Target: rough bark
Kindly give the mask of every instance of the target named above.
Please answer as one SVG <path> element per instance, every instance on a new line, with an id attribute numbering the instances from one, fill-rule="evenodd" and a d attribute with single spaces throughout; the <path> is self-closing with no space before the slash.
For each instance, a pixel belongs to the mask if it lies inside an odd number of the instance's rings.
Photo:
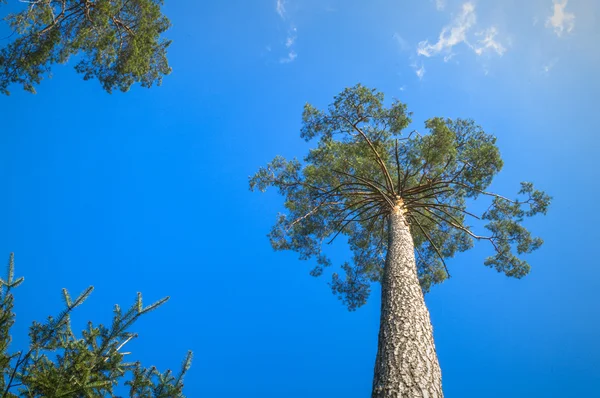
<path id="1" fill-rule="evenodd" d="M 430 318 L 418 280 L 414 252 L 414 245 L 408 224 L 405 219 L 401 201 L 388 218 L 389 227 L 388 248 L 382 282 L 382 299 L 379 337 L 374 376 L 372 398 L 413 398 L 417 397 L 430 398 L 442 398 L 441 373 L 435 349 Z"/>

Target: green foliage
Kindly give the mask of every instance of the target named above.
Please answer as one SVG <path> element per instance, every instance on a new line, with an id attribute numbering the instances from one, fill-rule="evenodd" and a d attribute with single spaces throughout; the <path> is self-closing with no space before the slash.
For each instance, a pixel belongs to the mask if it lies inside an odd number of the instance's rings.
<path id="1" fill-rule="evenodd" d="M 99 80 L 106 91 L 111 92 L 116 88 L 126 92 L 133 83 L 139 82 L 145 87 L 161 83 L 163 75 L 169 74 L 171 70 L 167 62 L 166 51 L 171 41 L 159 38 L 169 27 L 171 22 L 161 13 L 162 0 L 30 0 L 27 9 L 17 13 L 8 15 L 5 19 L 18 37 L 0 52 L 0 93 L 9 94 L 8 87 L 14 83 L 22 85 L 25 90 L 35 92 L 34 86 L 40 82 L 44 76 L 50 73 L 53 64 L 67 62 L 72 55 L 79 55 L 75 68 L 86 80 L 95 78 Z"/>
<path id="2" fill-rule="evenodd" d="M 528 273 L 529 265 L 511 252 L 526 254 L 540 247 L 541 239 L 532 237 L 522 224 L 524 218 L 546 212 L 551 198 L 528 183 L 524 183 L 519 193 L 528 196 L 525 201 L 513 200 L 485 191 L 503 165 L 495 137 L 485 132 L 471 120 L 434 118 L 425 121 L 427 133 L 422 135 L 415 131 L 403 133 L 411 121 L 405 105 L 397 101 L 385 108 L 383 93 L 358 85 L 340 93 L 326 111 L 319 110 L 309 104 L 305 105 L 301 138 L 319 141 L 302 161 L 295 159 L 289 161 L 279 156 L 250 178 L 250 188 L 262 191 L 273 185 L 285 199 L 286 214 L 280 214 L 269 236 L 274 250 L 292 250 L 299 253 L 301 259 L 315 258 L 317 266 L 310 274 L 318 276 L 332 263 L 323 251 L 324 244 L 332 241 L 339 235 L 345 235 L 353 255 L 352 261 L 341 265 L 345 277 L 333 272 L 331 287 L 351 310 L 365 303 L 369 295 L 371 283 L 380 281 L 387 249 L 387 230 L 386 217 L 395 206 L 400 206 L 405 212 L 415 244 L 418 276 L 424 293 L 450 276 L 444 260 L 472 247 L 474 240 L 489 240 L 497 253 L 484 262 L 509 276 L 521 277 Z M 476 200 L 480 195 L 493 198 L 490 209 L 479 216 L 467 210 L 467 199 Z M 492 233 L 488 236 L 475 234 L 467 221 L 490 221 L 485 227 Z"/>
<path id="3" fill-rule="evenodd" d="M 530 268 L 528 263 L 517 258 L 511 251 L 511 245 L 516 246 L 517 254 L 529 253 L 539 248 L 544 241 L 540 238 L 531 236 L 530 232 L 521 225 L 524 217 L 534 215 L 538 213 L 546 214 L 550 201 L 550 197 L 542 192 L 535 190 L 532 183 L 523 182 L 519 194 L 528 195 L 526 201 L 511 201 L 501 197 L 495 197 L 492 206 L 483 214 L 482 218 L 490 221 L 486 226 L 494 238 L 492 242 L 496 250 L 496 254 L 487 258 L 484 263 L 489 266 L 495 267 L 499 272 L 503 272 L 507 275 L 521 278 L 529 272 Z"/>
<path id="4" fill-rule="evenodd" d="M 139 292 L 136 302 L 125 312 L 116 304 L 111 325 L 107 327 L 102 325 L 94 326 L 90 321 L 79 339 L 71 330 L 70 316 L 73 310 L 81 305 L 92 292 L 93 287 L 88 288 L 73 301 L 67 290 L 63 288 L 64 310 L 56 317 L 49 317 L 45 323 L 34 322 L 30 329 L 30 346 L 28 350 L 10 354 L 8 350 L 11 339 L 10 328 L 14 323 L 12 290 L 22 282 L 24 278 L 14 279 L 13 255 L 11 253 L 6 280 L 0 279 L 0 370 L 2 374 L 0 385 L 4 397 L 116 397 L 114 390 L 121 380 L 130 389 L 129 397 L 157 398 L 168 398 L 183 397 L 183 377 L 190 367 L 192 356 L 190 351 L 176 376 L 170 371 L 161 374 L 155 367 L 143 368 L 139 362 L 131 363 L 124 361 L 124 356 L 130 353 L 122 351 L 123 347 L 138 335 L 128 331 L 139 317 L 159 307 L 167 301 L 168 297 L 144 307 Z"/>

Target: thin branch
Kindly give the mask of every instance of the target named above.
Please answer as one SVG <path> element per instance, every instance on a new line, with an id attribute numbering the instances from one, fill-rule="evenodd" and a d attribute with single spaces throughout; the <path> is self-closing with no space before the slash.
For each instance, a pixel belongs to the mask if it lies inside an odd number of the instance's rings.
<path id="1" fill-rule="evenodd" d="M 315 207 L 303 216 L 296 218 L 292 223 L 291 221 L 290 225 L 285 229 L 289 231 L 293 226 L 299 222 L 300 222 L 316 212 L 318 209 L 324 205 L 333 204 L 339 204 L 342 202 L 328 202 L 324 201 Z"/>
<path id="2" fill-rule="evenodd" d="M 135 37 L 135 34 L 131 28 L 123 22 L 114 16 L 113 15 L 112 20 L 116 26 L 120 26 L 124 28 L 130 36 Z"/>
<path id="3" fill-rule="evenodd" d="M 433 210 L 434 210 L 438 211 L 442 213 L 455 223 L 458 225 L 462 225 L 462 221 L 455 218 L 454 215 L 450 214 L 443 209 L 441 208 L 434 208 Z M 432 212 L 432 210 L 432 209 L 425 208 L 429 211 Z"/>
<path id="4" fill-rule="evenodd" d="M 349 177 L 359 179 L 357 180 L 362 181 L 365 183 L 370 183 L 379 187 L 380 189 L 387 190 L 387 187 L 376 180 L 372 179 L 367 179 L 359 176 L 344 172 L 333 169 L 332 171 L 342 174 Z"/>
<path id="5" fill-rule="evenodd" d="M 445 181 L 433 181 L 426 184 L 420 185 L 413 187 L 409 188 L 406 192 L 406 195 L 412 195 L 421 193 L 431 189 L 435 189 L 440 185 L 444 185 L 444 187 L 448 187 L 448 183 Z"/>
<path id="6" fill-rule="evenodd" d="M 406 167 L 403 179 L 402 180 L 402 184 L 400 188 L 400 196 L 404 198 L 404 189 L 408 180 L 408 176 L 410 169 L 409 165 L 410 167 L 408 160 L 406 166 Z"/>
<path id="7" fill-rule="evenodd" d="M 452 157 L 449 157 L 446 163 L 441 170 L 436 176 L 431 179 L 429 179 L 429 184 L 430 184 L 440 180 L 438 179 L 446 172 L 448 167 L 453 160 L 456 160 Z"/>
<path id="8" fill-rule="evenodd" d="M 441 231 L 448 232 L 444 230 L 444 228 L 446 226 L 439 221 L 427 215 L 416 209 L 413 209 L 413 211 L 433 222 L 439 226 Z"/>
<path id="9" fill-rule="evenodd" d="M 353 129 L 359 133 L 367 143 L 371 149 L 374 154 L 379 165 L 383 173 L 389 190 L 395 197 L 395 193 L 393 184 L 392 179 L 385 165 L 378 152 L 371 141 L 368 137 L 361 129 L 357 127 L 358 122 L 353 124 L 346 117 L 342 116 L 343 119 L 348 123 L 352 125 Z"/>
<path id="10" fill-rule="evenodd" d="M 422 137 L 420 133 L 419 134 L 417 130 L 414 130 L 410 132 L 407 137 L 397 139 L 400 141 L 410 140 L 411 136 L 414 134 L 415 134 L 421 138 Z"/>
<path id="11" fill-rule="evenodd" d="M 475 239 L 480 240 L 487 240 L 491 241 L 495 238 L 477 235 L 475 234 L 467 228 L 458 224 L 455 224 L 454 222 L 447 220 L 443 217 L 427 208 L 425 208 L 426 211 L 450 225 L 468 234 Z"/>
<path id="12" fill-rule="evenodd" d="M 445 185 L 447 186 L 451 184 L 459 184 L 455 182 L 456 178 L 462 174 L 467 165 L 471 165 L 465 161 L 462 168 L 457 172 L 448 180 L 437 180 L 443 173 L 443 171 L 437 176 L 430 180 L 430 182 L 426 184 L 421 184 L 422 179 L 417 186 L 410 189 L 410 194 L 418 193 L 432 188 L 438 185 Z M 446 168 L 454 158 L 450 158 L 447 162 L 443 169 L 445 171 Z"/>
<path id="13" fill-rule="evenodd" d="M 342 174 L 351 178 L 354 178 L 362 182 L 379 193 L 384 200 L 389 204 L 392 209 L 395 206 L 394 202 L 388 197 L 389 196 L 373 183 L 373 181 L 367 180 L 363 178 L 340 171 L 335 170 L 331 170 L 337 173 Z"/>
<path id="14" fill-rule="evenodd" d="M 412 204 L 420 201 L 424 199 L 427 199 L 432 198 L 445 193 L 449 193 L 456 192 L 452 189 L 442 189 L 442 190 L 434 192 L 429 193 L 426 195 L 415 198 L 413 198 L 407 201 L 405 201 L 405 206 L 408 206 Z"/>
<path id="15" fill-rule="evenodd" d="M 337 230 L 336 234 L 333 237 L 327 244 L 331 244 L 335 239 L 343 230 L 350 222 L 355 221 L 363 214 L 372 209 L 376 207 L 377 203 L 375 205 L 368 207 L 352 218 L 348 220 L 347 217 L 343 219 L 338 223 L 337 224 L 333 230 Z M 338 226 L 342 223 L 344 224 L 338 229 Z M 351 212 L 348 216 L 350 216 Z M 364 221 L 366 220 L 361 220 Z"/>
<path id="16" fill-rule="evenodd" d="M 3 394 L 3 398 L 9 393 L 12 383 L 13 380 L 16 374 L 17 370 L 20 365 L 22 353 L 22 351 L 19 351 L 19 356 L 17 360 L 17 363 L 12 372 L 6 388 Z"/>
<path id="17" fill-rule="evenodd" d="M 407 208 L 428 207 L 428 206 L 437 207 L 443 207 L 459 211 L 465 214 L 475 218 L 479 220 L 481 219 L 480 217 L 461 208 L 441 203 L 423 203 L 415 202 L 415 204 L 411 204 L 410 206 L 407 206 Z"/>
<path id="18" fill-rule="evenodd" d="M 371 220 L 371 219 L 383 216 L 386 216 L 390 213 L 386 211 L 381 211 L 373 215 L 363 219 L 357 221 L 363 222 Z"/>
<path id="19" fill-rule="evenodd" d="M 449 272 L 444 259 L 440 251 L 435 244 L 429 235 L 424 229 L 416 217 L 411 217 L 417 224 L 419 228 L 423 233 L 436 252 L 440 259 L 443 265 L 448 276 L 449 279 L 451 276 Z"/>
<path id="20" fill-rule="evenodd" d="M 489 192 L 474 188 L 462 183 L 454 182 L 456 185 L 470 189 L 475 191 L 481 194 L 502 199 L 514 204 L 520 202 L 513 200 L 509 199 L 501 195 L 493 193 L 494 192 Z"/>
<path id="21" fill-rule="evenodd" d="M 332 230 L 332 232 L 336 230 L 338 226 L 354 214 L 360 211 L 366 206 L 372 204 L 372 202 L 364 203 L 355 209 L 353 209 L 350 207 L 343 207 L 331 214 L 332 222 L 330 222 L 336 226 Z"/>

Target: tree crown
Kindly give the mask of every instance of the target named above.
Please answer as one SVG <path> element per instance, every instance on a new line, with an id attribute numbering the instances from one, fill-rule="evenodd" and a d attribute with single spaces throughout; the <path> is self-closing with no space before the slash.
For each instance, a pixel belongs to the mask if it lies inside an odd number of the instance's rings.
<path id="1" fill-rule="evenodd" d="M 8 87 L 14 83 L 22 85 L 25 90 L 35 92 L 34 86 L 40 83 L 44 75 L 49 74 L 54 63 L 65 63 L 71 56 L 79 54 L 79 60 L 75 67 L 76 71 L 83 74 L 84 80 L 97 78 L 107 92 L 117 89 L 127 91 L 133 83 L 139 82 L 145 87 L 161 83 L 163 75 L 169 74 L 171 70 L 167 62 L 166 51 L 171 41 L 159 38 L 170 26 L 170 22 L 161 12 L 162 0 L 32 0 L 24 11 L 8 15 L 5 19 L 18 38 L 0 51 L 0 93 L 9 94 Z"/>
<path id="2" fill-rule="evenodd" d="M 450 276 L 444 260 L 472 247 L 474 240 L 488 240 L 496 252 L 483 263 L 511 277 L 521 278 L 530 271 L 529 263 L 517 257 L 541 247 L 542 240 L 531 236 L 530 232 L 522 225 L 524 218 L 540 213 L 545 214 L 550 202 L 550 196 L 535 189 L 531 183 L 521 183 L 520 199 L 509 199 L 486 190 L 503 165 L 494 136 L 486 133 L 471 120 L 435 118 L 425 121 L 426 134 L 404 132 L 412 121 L 404 103 L 395 100 L 389 107 L 384 106 L 384 97 L 381 92 L 358 85 L 341 92 L 327 110 L 319 110 L 309 104 L 305 105 L 302 120 L 301 137 L 307 140 L 318 140 L 316 148 L 311 149 L 303 161 L 278 156 L 250 178 L 250 188 L 263 191 L 272 186 L 284 196 L 287 214 L 280 214 L 269 236 L 274 250 L 292 250 L 299 253 L 301 259 L 316 258 L 317 265 L 310 273 L 317 277 L 332 263 L 323 250 L 324 244 L 331 242 L 340 235 L 345 235 L 353 255 L 352 260 L 341 265 L 346 277 L 333 273 L 331 287 L 351 310 L 366 303 L 372 282 L 380 281 L 387 247 L 387 230 L 386 217 L 397 205 L 403 209 L 413 237 L 416 252 L 418 276 L 424 293 Z M 467 209 L 467 200 L 474 200 L 481 196 L 492 197 L 492 202 L 488 210 L 478 215 Z M 477 234 L 469 222 L 487 222 L 484 226 L 489 234 Z"/>

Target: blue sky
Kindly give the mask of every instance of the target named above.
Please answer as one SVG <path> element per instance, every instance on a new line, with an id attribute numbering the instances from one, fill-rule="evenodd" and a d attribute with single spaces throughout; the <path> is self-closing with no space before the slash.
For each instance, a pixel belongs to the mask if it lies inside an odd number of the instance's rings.
<path id="1" fill-rule="evenodd" d="M 492 187 L 511 196 L 521 180 L 530 180 L 555 197 L 548 216 L 530 221 L 530 228 L 545 239 L 545 246 L 529 257 L 533 272 L 522 280 L 509 279 L 481 264 L 491 249 L 482 244 L 448 262 L 453 277 L 427 295 L 446 397 L 572 397 L 593 395 L 600 381 L 600 266 L 597 253 L 599 216 L 595 206 L 600 190 L 598 119 L 600 83 L 600 4 L 592 0 L 472 2 L 446 1 L 256 1 L 166 3 L 163 9 L 173 22 L 169 58 L 174 70 L 161 87 L 148 90 L 136 86 L 128 93 L 105 94 L 96 81 L 83 81 L 69 65 L 56 67 L 33 96 L 14 86 L 11 97 L 0 97 L 2 120 L 0 151 L 1 218 L 0 255 L 15 251 L 17 272 L 27 280 L 16 292 L 15 346 L 22 344 L 29 324 L 61 310 L 60 288 L 66 287 L 76 294 L 92 283 L 97 289 L 73 319 L 81 327 L 89 320 L 108 322 L 113 304 L 129 305 L 140 290 L 148 303 L 170 294 L 172 301 L 134 326 L 141 338 L 129 344 L 133 359 L 164 369 L 177 367 L 189 348 L 196 356 L 185 385 L 188 397 L 367 397 L 370 393 L 379 317 L 378 287 L 366 306 L 350 314 L 330 292 L 327 277 L 313 278 L 307 273 L 314 267 L 291 253 L 272 252 L 266 235 L 283 203 L 275 193 L 249 193 L 246 178 L 278 154 L 301 157 L 310 145 L 299 139 L 300 113 L 306 101 L 323 108 L 343 89 L 361 82 L 408 104 L 416 129 L 423 129 L 423 120 L 435 116 L 472 118 L 496 137 L 506 165 Z M 340 259 L 345 255 L 343 244 L 332 248 Z"/>

